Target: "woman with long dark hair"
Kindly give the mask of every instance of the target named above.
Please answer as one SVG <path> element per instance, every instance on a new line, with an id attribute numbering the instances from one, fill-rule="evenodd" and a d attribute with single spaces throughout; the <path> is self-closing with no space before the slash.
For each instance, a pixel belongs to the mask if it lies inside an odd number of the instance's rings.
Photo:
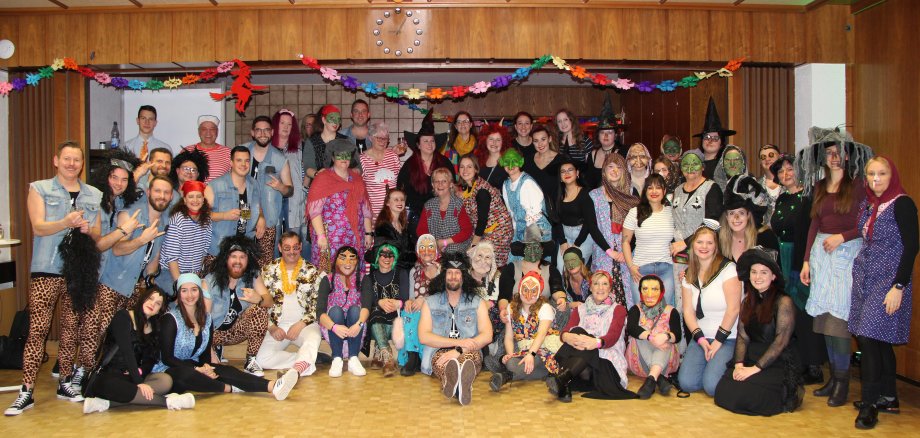
<path id="1" fill-rule="evenodd" d="M 384 198 L 382 207 L 374 225 L 375 244 L 385 241 L 395 245 L 399 251 L 398 266 L 405 269 L 409 269 L 414 265 L 416 258 L 414 250 L 415 232 L 408 227 L 405 191 L 398 189 L 390 189 Z"/>
<path id="2" fill-rule="evenodd" d="M 753 248 L 744 252 L 738 259 L 738 274 L 747 292 L 741 306 L 736 347 L 734 351 L 734 367 L 726 370 L 716 389 L 715 402 L 718 406 L 739 414 L 769 416 L 784 412 L 792 412 L 802 404 L 804 390 L 793 343 L 795 319 L 795 306 L 791 298 L 783 292 L 784 284 L 781 270 L 773 255 L 760 248 Z"/>
<path id="3" fill-rule="evenodd" d="M 469 112 L 461 110 L 456 113 L 453 117 L 447 143 L 443 147 L 440 153 L 446 157 L 451 162 L 456 173 L 460 157 L 473 152 L 476 147 L 478 138 L 478 134 L 471 115 Z"/>
<path id="4" fill-rule="evenodd" d="M 182 394 L 170 393 L 172 386 L 172 379 L 168 374 L 151 372 L 159 357 L 159 319 L 166 313 L 168 298 L 167 294 L 159 287 L 153 286 L 145 290 L 131 309 L 123 309 L 116 312 L 108 328 L 107 341 L 103 348 L 107 357 L 111 355 L 110 361 L 103 365 L 97 377 L 86 391 L 87 397 L 84 401 L 83 413 L 103 412 L 114 406 L 129 404 L 159 406 L 173 410 L 194 408 L 196 398 L 191 394 Z"/>
<path id="5" fill-rule="evenodd" d="M 549 212 L 554 212 L 559 188 L 558 180 L 559 170 L 563 162 L 567 161 L 566 156 L 559 153 L 558 148 L 549 132 L 545 127 L 539 125 L 534 127 L 531 134 L 533 141 L 534 154 L 524 157 L 523 171 L 534 179 L 544 194 Z"/>
<path id="6" fill-rule="evenodd" d="M 434 171 L 439 168 L 447 168 L 453 177 L 455 173 L 454 166 L 446 157 L 436 152 L 437 145 L 436 140 L 438 136 L 434 131 L 434 126 L 429 113 L 422 125 L 417 135 L 417 144 L 411 146 L 416 150 L 402 167 L 397 178 L 397 187 L 405 192 L 408 212 L 408 229 L 416 230 L 421 213 L 426 202 L 434 196 L 431 181 L 431 177 Z"/>
<path id="7" fill-rule="evenodd" d="M 554 238 L 559 246 L 562 254 L 572 247 L 578 248 L 582 254 L 592 257 L 595 247 L 595 243 L 592 236 L 599 235 L 596 220 L 596 215 L 586 213 L 594 210 L 594 204 L 589 195 L 590 190 L 585 187 L 575 162 L 565 160 L 559 167 L 559 184 L 558 197 L 555 201 L 557 206 L 558 224 L 554 229 Z M 560 256 L 559 267 L 561 271 L 563 262 Z"/>
<path id="8" fill-rule="evenodd" d="M 637 394 L 640 399 L 649 399 L 657 388 L 661 395 L 667 395 L 672 387 L 667 378 L 678 370 L 680 363 L 680 355 L 677 345 L 681 341 L 682 329 L 681 319 L 678 310 L 664 300 L 666 293 L 664 279 L 654 275 L 645 275 L 639 280 L 640 300 L 629 310 L 626 327 L 627 334 L 634 339 L 627 347 L 626 358 L 630 371 L 638 377 L 646 377 Z"/>

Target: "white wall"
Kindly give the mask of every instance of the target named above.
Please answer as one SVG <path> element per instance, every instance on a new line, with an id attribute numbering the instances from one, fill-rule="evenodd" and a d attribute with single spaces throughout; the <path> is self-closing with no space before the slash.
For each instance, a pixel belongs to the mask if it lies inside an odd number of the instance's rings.
<path id="1" fill-rule="evenodd" d="M 6 188 L 0 191 L 0 224 L 2 224 L 4 231 L 4 237 L 9 238 L 10 221 L 9 162 L 9 98 L 0 98 L 0 187 Z M 11 261 L 11 253 L 8 247 L 0 247 L 0 262 Z M 8 72 L 4 71 L 0 71 L 0 81 L 8 81 L 9 77 Z M 12 287 L 12 283 L 0 284 L 0 289 L 6 289 Z M 19 236 L 11 236 L 15 238 Z"/>
<path id="2" fill-rule="evenodd" d="M 112 87 L 104 87 L 93 81 L 89 81 L 89 140 L 88 148 L 96 148 L 100 141 L 110 141 L 113 122 L 118 121 L 122 141 L 127 138 L 124 136 L 125 128 L 123 116 L 122 92 Z M 132 118 L 129 123 L 136 123 Z"/>
<path id="3" fill-rule="evenodd" d="M 796 152 L 808 146 L 807 132 L 810 127 L 815 126 L 830 128 L 844 124 L 846 120 L 846 89 L 845 64 L 806 64 L 795 68 L 795 146 Z"/>

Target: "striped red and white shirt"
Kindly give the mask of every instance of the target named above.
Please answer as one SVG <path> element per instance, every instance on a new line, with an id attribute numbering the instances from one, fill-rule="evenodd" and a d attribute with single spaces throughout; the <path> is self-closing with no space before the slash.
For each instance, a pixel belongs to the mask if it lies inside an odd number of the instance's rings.
<path id="1" fill-rule="evenodd" d="M 231 167 L 231 162 L 230 149 L 222 145 L 218 144 L 211 148 L 203 148 L 200 143 L 188 146 L 187 145 L 186 150 L 197 150 L 205 154 L 208 160 L 208 167 L 209 177 L 203 182 L 208 183 L 217 178 L 223 175 L 229 171 Z"/>
<path id="2" fill-rule="evenodd" d="M 402 164 L 397 153 L 390 149 L 385 149 L 383 160 L 377 162 L 366 153 L 362 153 L 359 157 L 362 170 L 362 177 L 365 183 L 370 203 L 373 220 L 376 220 L 383 205 L 388 188 L 391 189 L 395 187 L 398 174 L 399 174 Z"/>

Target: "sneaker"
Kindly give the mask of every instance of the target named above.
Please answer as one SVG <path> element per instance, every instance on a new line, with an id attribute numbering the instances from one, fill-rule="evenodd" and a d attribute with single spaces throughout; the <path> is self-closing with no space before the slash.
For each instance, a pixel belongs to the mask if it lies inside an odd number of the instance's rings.
<path id="1" fill-rule="evenodd" d="M 450 359 L 445 365 L 444 372 L 444 385 L 442 389 L 443 395 L 448 398 L 452 398 L 456 395 L 460 377 L 460 363 L 455 359 Z"/>
<path id="2" fill-rule="evenodd" d="M 261 366 L 259 366 L 255 359 L 255 356 L 251 355 L 247 355 L 245 364 L 244 369 L 247 373 L 259 377 L 264 377 L 264 372 Z"/>
<path id="3" fill-rule="evenodd" d="M 71 386 L 79 392 L 82 390 L 82 383 L 86 375 L 86 371 L 84 367 L 79 367 L 75 369 L 74 373 L 71 377 Z"/>
<path id="4" fill-rule="evenodd" d="M 231 393 L 241 393 L 245 392 L 240 388 L 236 386 L 231 385 Z"/>
<path id="5" fill-rule="evenodd" d="M 348 370 L 352 375 L 357 376 L 366 376 L 366 371 L 357 356 L 352 356 L 348 362 Z"/>
<path id="6" fill-rule="evenodd" d="M 458 399 L 461 405 L 468 405 L 471 403 L 472 385 L 476 375 L 476 371 L 475 366 L 472 360 L 466 360 L 460 367 L 460 375 L 458 387 Z"/>
<path id="7" fill-rule="evenodd" d="M 343 363 L 342 358 L 337 357 L 332 360 L 330 368 L 328 373 L 330 377 L 335 377 L 333 378 L 341 377 L 343 368 Z"/>
<path id="8" fill-rule="evenodd" d="M 166 395 L 166 405 L 169 410 L 191 409 L 195 407 L 196 400 L 193 394 L 189 393 L 180 394 L 176 393 L 171 393 Z"/>
<path id="9" fill-rule="evenodd" d="M 80 393 L 76 388 L 72 387 L 69 381 L 63 381 L 59 383 L 57 391 L 57 398 L 63 400 L 74 402 L 80 402 L 84 400 L 83 396 Z"/>
<path id="10" fill-rule="evenodd" d="M 290 369 L 279 379 L 275 381 L 275 384 L 272 392 L 276 399 L 279 401 L 285 400 L 297 382 L 298 378 L 298 374 L 296 370 Z"/>
<path id="11" fill-rule="evenodd" d="M 34 407 L 34 401 L 32 395 L 32 389 L 27 389 L 26 385 L 22 385 L 18 396 L 14 402 L 5 411 L 5 416 L 15 416 L 20 414 L 26 410 Z"/>
<path id="12" fill-rule="evenodd" d="M 316 370 L 315 366 L 305 361 L 298 361 L 293 368 L 297 370 L 302 370 L 298 373 L 300 377 L 305 377 L 314 374 Z"/>
<path id="13" fill-rule="evenodd" d="M 56 360 L 53 366 L 51 373 L 52 378 L 57 379 L 59 379 L 60 375 L 60 368 L 59 361 Z"/>
<path id="14" fill-rule="evenodd" d="M 215 353 L 219 362 L 222 363 L 226 363 L 229 361 L 228 360 L 224 358 L 222 354 L 223 346 L 214 346 Z"/>
<path id="15" fill-rule="evenodd" d="M 94 397 L 90 397 L 85 399 L 83 403 L 83 413 L 88 414 L 96 412 L 102 412 L 106 411 L 110 408 L 110 404 L 109 400 Z"/>

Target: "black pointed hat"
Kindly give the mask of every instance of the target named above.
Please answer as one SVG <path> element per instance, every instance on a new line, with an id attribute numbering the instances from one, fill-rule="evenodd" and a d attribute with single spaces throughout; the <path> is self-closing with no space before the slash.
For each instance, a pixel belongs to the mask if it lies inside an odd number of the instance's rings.
<path id="1" fill-rule="evenodd" d="M 609 93 L 605 93 L 606 95 L 604 103 L 599 116 L 599 120 L 596 129 L 597 131 L 606 130 L 612 130 L 617 128 L 617 120 L 615 119 L 615 115 L 612 108 L 611 98 Z"/>
<path id="2" fill-rule="evenodd" d="M 447 143 L 448 133 L 435 133 L 433 118 L 433 108 L 429 108 L 428 112 L 422 121 L 422 124 L 418 132 L 414 133 L 409 131 L 404 131 L 404 136 L 409 146 L 417 149 L 420 136 L 434 136 L 437 150 Z"/>
<path id="3" fill-rule="evenodd" d="M 694 135 L 694 137 L 701 137 L 710 132 L 718 132 L 723 139 L 729 136 L 735 135 L 737 131 L 723 128 L 721 122 L 713 97 L 710 97 L 707 109 L 704 125 L 702 132 Z"/>

